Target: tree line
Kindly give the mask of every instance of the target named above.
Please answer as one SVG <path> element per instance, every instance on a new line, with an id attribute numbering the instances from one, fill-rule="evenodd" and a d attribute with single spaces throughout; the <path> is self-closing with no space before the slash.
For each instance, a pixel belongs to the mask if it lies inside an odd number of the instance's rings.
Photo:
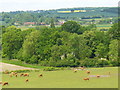
<path id="1" fill-rule="evenodd" d="M 100 20 L 100 24 L 104 24 L 105 22 L 105 24 L 109 22 L 111 22 L 111 19 L 108 18 L 113 18 L 112 19 L 113 24 L 114 23 L 116 22 L 118 18 L 117 19 L 118 15 L 118 9 L 117 7 L 113 8 L 108 7 L 106 8 L 107 7 L 97 8 L 92 8 L 88 7 L 90 8 L 73 8 L 63 9 L 49 10 L 45 10 L 29 11 L 22 11 L 6 12 L 1 12 L 0 15 L 0 24 L 3 23 L 1 24 L 6 26 L 13 25 L 19 26 L 20 25 L 24 25 L 25 22 L 33 22 L 38 23 L 35 25 L 39 25 L 39 24 L 44 22 L 47 25 L 49 25 L 51 21 L 51 17 L 52 19 L 53 17 L 56 24 L 60 21 L 62 20 L 66 21 L 71 20 L 78 21 L 78 22 L 82 20 L 80 19 L 93 19 L 94 22 L 94 19 L 99 18 L 104 19 L 102 20 Z M 88 11 L 84 13 L 71 13 L 67 14 L 63 13 L 58 13 L 57 11 L 75 10 L 84 10 L 84 9 Z M 84 23 L 82 22 L 79 23 L 83 24 L 88 22 L 89 21 L 84 21 Z M 103 18 L 107 18 L 109 19 L 107 20 L 103 20 L 105 19 Z M 95 11 L 92 11 L 93 10 Z"/>
<path id="2" fill-rule="evenodd" d="M 2 57 L 10 60 L 13 59 L 17 59 L 30 64 L 37 64 L 45 66 L 65 67 L 69 66 L 72 67 L 81 66 L 92 67 L 113 66 L 117 66 L 120 64 L 119 57 L 119 51 L 120 51 L 118 47 L 119 45 L 120 34 L 119 33 L 118 26 L 120 26 L 120 23 L 116 23 L 107 31 L 97 31 L 95 25 L 90 25 L 85 27 L 81 25 L 74 21 L 67 21 L 60 27 L 56 27 L 51 22 L 51 27 L 40 27 L 38 26 L 34 28 L 30 28 L 26 30 L 22 30 L 14 26 L 10 26 L 4 27 L 6 26 L 1 26 L 2 28 Z"/>

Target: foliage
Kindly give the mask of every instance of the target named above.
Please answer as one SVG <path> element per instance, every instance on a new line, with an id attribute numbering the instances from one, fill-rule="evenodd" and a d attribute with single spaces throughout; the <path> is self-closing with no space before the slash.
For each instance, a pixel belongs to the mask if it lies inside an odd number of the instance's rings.
<path id="1" fill-rule="evenodd" d="M 43 71 L 54 71 L 59 70 L 59 68 L 51 67 L 46 67 L 48 68 L 44 68 Z"/>
<path id="2" fill-rule="evenodd" d="M 73 21 L 66 21 L 62 26 L 58 28 L 59 27 L 38 27 L 29 29 L 22 31 L 14 26 L 2 27 L 4 28 L 3 37 L 2 47 L 3 47 L 2 53 L 2 57 L 10 59 L 17 59 L 21 61 L 22 62 L 30 64 L 38 64 L 44 66 L 64 67 L 68 67 L 68 66 L 72 67 L 83 66 L 91 67 L 96 66 L 117 66 L 120 61 L 119 60 L 118 62 L 119 56 L 119 51 L 118 42 L 119 44 L 119 39 L 117 31 L 113 31 L 117 26 L 119 24 L 114 24 L 109 31 L 100 31 L 96 30 L 95 25 L 91 26 L 92 28 L 90 29 L 86 27 L 80 26 L 77 22 Z M 106 61 L 98 60 L 104 57 Z M 79 30 L 83 30 L 83 32 L 79 33 L 78 34 Z M 111 37 L 111 35 L 114 36 L 114 35 L 117 37 Z M 107 34 L 109 33 L 110 35 Z"/>
<path id="3" fill-rule="evenodd" d="M 78 33 L 79 28 L 80 30 L 80 25 L 74 21 L 68 21 L 66 22 L 61 26 L 63 31 L 66 31 L 72 33 Z"/>
<path id="4" fill-rule="evenodd" d="M 118 40 L 114 39 L 116 40 L 112 40 L 109 45 L 109 60 L 114 61 L 116 61 L 117 63 L 118 59 L 118 54 L 119 50 L 118 47 L 119 43 L 118 45 Z"/>

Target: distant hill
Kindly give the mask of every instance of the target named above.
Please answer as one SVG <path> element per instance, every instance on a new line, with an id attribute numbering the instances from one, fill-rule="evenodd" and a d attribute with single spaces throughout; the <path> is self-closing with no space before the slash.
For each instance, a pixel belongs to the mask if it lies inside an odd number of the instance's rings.
<path id="1" fill-rule="evenodd" d="M 81 18 L 88 18 L 92 17 L 97 18 L 107 18 L 118 17 L 118 7 L 83 7 L 79 8 L 64 8 L 60 9 L 46 10 L 27 11 L 20 11 L 6 12 L 2 12 L 2 15 L 0 15 L 0 23 L 1 21 L 4 25 L 8 24 L 7 25 L 11 24 L 9 25 L 14 25 L 14 23 L 24 24 L 22 23 L 26 22 L 41 22 L 39 23 L 43 22 L 47 24 L 51 23 L 50 22 L 50 19 L 53 18 L 54 18 L 55 22 L 58 22 L 58 20 L 79 20 Z"/>

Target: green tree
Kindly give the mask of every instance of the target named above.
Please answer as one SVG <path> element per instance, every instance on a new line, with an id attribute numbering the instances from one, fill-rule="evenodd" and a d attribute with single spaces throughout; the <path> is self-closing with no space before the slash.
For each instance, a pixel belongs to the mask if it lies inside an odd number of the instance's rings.
<path id="1" fill-rule="evenodd" d="M 3 53 L 3 57 L 7 57 L 9 59 L 15 58 L 17 53 L 21 47 L 22 45 L 22 39 L 20 34 L 21 30 L 16 28 L 12 26 L 9 27 L 5 29 L 8 29 L 4 31 L 7 31 L 3 34 L 2 39 L 3 37 L 2 41 Z"/>
<path id="2" fill-rule="evenodd" d="M 54 21 L 55 20 L 51 19 L 50 27 L 53 28 L 55 28 Z"/>
<path id="3" fill-rule="evenodd" d="M 74 34 L 70 36 L 69 45 L 70 43 L 71 49 L 70 51 L 74 54 L 76 58 L 81 59 L 83 59 L 90 56 L 91 55 L 91 51 L 89 46 L 86 45 L 86 40 L 80 35 Z"/>
<path id="4" fill-rule="evenodd" d="M 101 58 L 105 58 L 106 57 L 108 53 L 106 49 L 108 49 L 105 47 L 107 46 L 102 43 L 100 43 L 100 44 L 96 46 L 96 50 L 95 53 L 96 57 Z"/>
<path id="5" fill-rule="evenodd" d="M 111 39 L 120 39 L 120 29 L 119 31 L 120 26 L 120 22 L 113 24 L 113 26 L 109 29 L 108 34 L 110 38 Z"/>
<path id="6" fill-rule="evenodd" d="M 32 59 L 31 59 L 32 61 L 35 56 L 33 57 L 31 56 L 36 55 L 36 49 L 37 47 L 36 46 L 38 42 L 40 35 L 40 31 L 34 31 L 30 33 L 31 34 L 27 36 L 25 42 L 24 40 L 23 47 L 22 56 L 26 63 L 27 61 L 27 63 L 30 62 L 30 58 L 32 57 Z"/>
<path id="7" fill-rule="evenodd" d="M 61 26 L 63 31 L 66 31 L 72 33 L 77 33 L 80 28 L 80 26 L 77 22 L 73 21 L 68 21 L 66 22 Z"/>
<path id="8" fill-rule="evenodd" d="M 118 49 L 119 51 L 118 44 L 118 40 L 114 39 L 116 40 L 112 40 L 110 43 L 109 48 L 109 59 L 112 61 L 118 61 L 118 51 L 119 53 Z"/>

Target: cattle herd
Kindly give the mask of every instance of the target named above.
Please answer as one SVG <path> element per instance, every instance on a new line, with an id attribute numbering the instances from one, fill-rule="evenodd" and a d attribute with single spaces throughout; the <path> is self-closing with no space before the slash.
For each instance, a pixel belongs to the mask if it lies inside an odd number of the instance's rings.
<path id="1" fill-rule="evenodd" d="M 80 67 L 80 70 L 85 70 L 87 74 L 88 74 L 92 73 L 90 71 L 85 69 L 85 67 Z M 89 80 L 91 79 L 88 77 L 82 79 L 86 81 Z M 72 70 L 75 72 L 73 73 L 75 73 L 79 70 L 77 69 Z M 97 78 L 100 78 L 102 76 L 100 75 L 96 75 Z M 108 75 L 110 75 L 110 72 L 108 72 Z"/>
<path id="2" fill-rule="evenodd" d="M 8 75 L 11 77 L 18 77 L 18 74 L 17 72 L 12 72 Z M 21 73 L 19 76 L 22 77 L 29 77 L 29 73 Z M 2 83 L 2 86 L 9 85 L 9 83 L 7 82 L 0 82 L 1 85 Z M 43 74 L 39 74 L 38 77 L 43 77 Z M 25 79 L 25 82 L 28 82 L 29 80 L 30 79 Z"/>
<path id="3" fill-rule="evenodd" d="M 29 73 L 20 73 L 20 74 L 16 72 L 12 72 L 8 75 L 11 77 L 19 77 L 17 76 L 24 77 L 29 77 L 30 76 Z M 89 74 L 92 72 L 88 70 L 87 71 L 84 67 L 80 67 L 81 70 L 85 70 L 86 72 L 84 73 Z M 2 86 L 9 85 L 9 82 L 0 82 L 1 85 L 2 83 Z M 85 77 L 84 79 L 83 77 L 83 80 L 88 81 L 91 79 L 89 77 Z M 77 73 L 78 69 L 73 69 L 73 72 L 76 73 Z M 100 78 L 102 76 L 100 75 L 96 75 L 96 78 Z M 43 74 L 39 74 L 38 77 L 43 77 Z M 25 82 L 29 82 L 29 79 L 25 79 Z M 110 75 L 110 71 L 108 74 Z"/>

